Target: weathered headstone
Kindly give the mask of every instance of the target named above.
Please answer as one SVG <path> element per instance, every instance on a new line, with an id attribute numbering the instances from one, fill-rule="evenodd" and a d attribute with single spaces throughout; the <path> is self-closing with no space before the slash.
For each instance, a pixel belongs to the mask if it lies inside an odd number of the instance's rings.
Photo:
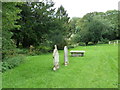
<path id="1" fill-rule="evenodd" d="M 53 69 L 54 71 L 58 69 L 59 69 L 59 55 L 56 44 L 55 47 L 55 48 L 53 52 L 53 62 L 54 66 Z"/>
<path id="2" fill-rule="evenodd" d="M 68 49 L 66 45 L 64 48 L 64 65 L 67 66 L 69 62 L 68 61 Z"/>
<path id="3" fill-rule="evenodd" d="M 114 43 L 114 47 L 116 45 L 115 41 Z"/>
<path id="4" fill-rule="evenodd" d="M 111 41 L 109 41 L 109 44 L 111 44 Z"/>
<path id="5" fill-rule="evenodd" d="M 117 43 L 118 45 L 118 41 L 117 39 Z"/>

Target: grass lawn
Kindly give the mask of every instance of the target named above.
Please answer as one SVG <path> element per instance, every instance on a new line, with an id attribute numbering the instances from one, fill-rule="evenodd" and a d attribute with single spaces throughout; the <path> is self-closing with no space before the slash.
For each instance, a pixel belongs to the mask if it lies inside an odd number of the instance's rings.
<path id="1" fill-rule="evenodd" d="M 63 64 L 64 60 L 64 55 L 63 50 L 59 50 L 60 58 L 60 69 L 57 71 L 52 71 L 53 63 L 52 53 L 42 55 L 34 56 L 30 56 L 26 57 L 26 59 L 25 63 L 22 64 L 15 68 L 4 73 L 3 72 L 2 79 L 3 79 L 2 84 L 3 88 L 117 88 L 118 78 L 118 45 L 114 46 L 113 44 L 107 45 L 109 44 L 98 44 L 100 45 L 92 46 L 81 46 L 74 48 L 73 48 L 68 51 L 73 50 L 85 50 L 85 56 L 83 57 L 71 57 L 69 52 L 69 60 L 70 64 L 69 65 L 65 67 Z"/>

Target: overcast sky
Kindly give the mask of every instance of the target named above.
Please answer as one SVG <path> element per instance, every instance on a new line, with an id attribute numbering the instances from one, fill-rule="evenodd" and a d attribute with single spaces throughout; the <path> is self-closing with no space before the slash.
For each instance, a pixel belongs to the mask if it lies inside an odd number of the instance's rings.
<path id="1" fill-rule="evenodd" d="M 57 9 L 60 5 L 64 5 L 63 6 L 71 18 L 72 17 L 81 17 L 87 13 L 96 11 L 99 12 L 106 12 L 108 10 L 114 10 L 114 9 L 118 10 L 118 3 L 120 0 L 53 0 L 55 3 L 55 7 L 57 7 Z"/>

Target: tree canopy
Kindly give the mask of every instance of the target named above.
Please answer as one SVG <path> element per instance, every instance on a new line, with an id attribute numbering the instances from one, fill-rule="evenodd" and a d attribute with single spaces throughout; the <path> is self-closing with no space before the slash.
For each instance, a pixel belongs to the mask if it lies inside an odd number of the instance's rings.
<path id="1" fill-rule="evenodd" d="M 76 30 L 77 32 L 78 33 L 74 34 L 74 38 L 77 38 L 74 40 L 78 43 L 79 42 L 84 42 L 87 46 L 88 42 L 93 42 L 95 44 L 99 41 L 104 40 L 102 39 L 114 40 L 119 38 L 118 31 L 118 19 L 117 21 L 118 17 L 118 11 L 116 10 L 110 10 L 104 13 L 102 12 L 96 12 L 88 13 L 81 18 L 78 18 L 76 22 L 76 20 L 73 21 L 75 22 L 74 25 L 74 31 L 73 29 L 74 33 Z"/>
<path id="2" fill-rule="evenodd" d="M 44 0 L 40 2 L 26 2 L 22 3 L 10 2 L 9 3 L 5 2 L 2 4 L 3 10 L 2 9 L 3 28 L 2 26 L 3 32 L 3 41 L 2 39 L 3 45 L 3 49 L 11 49 L 14 47 L 18 47 L 27 48 L 31 45 L 37 47 L 42 45 L 51 47 L 55 44 L 58 45 L 58 49 L 63 49 L 64 46 L 69 44 L 70 43 L 72 39 L 73 37 L 76 43 L 83 42 L 87 45 L 89 42 L 93 42 L 95 44 L 99 41 L 104 40 L 102 39 L 113 40 L 118 39 L 120 38 L 118 33 L 119 28 L 118 27 L 118 17 L 119 11 L 117 10 L 110 10 L 106 12 L 94 12 L 88 13 L 81 18 L 77 17 L 73 17 L 71 20 L 67 13 L 67 12 L 63 6 L 62 5 L 58 8 L 54 8 L 54 1 Z"/>
<path id="3" fill-rule="evenodd" d="M 19 3 L 15 3 L 11 2 L 7 3 L 8 2 L 3 2 L 2 5 L 2 45 L 3 49 L 12 49 L 14 47 L 14 43 L 12 39 L 11 38 L 13 34 L 11 31 L 11 30 L 16 28 L 20 28 L 20 25 L 17 25 L 17 21 L 16 20 L 20 19 L 20 16 L 18 14 L 22 11 L 17 7 L 16 6 L 21 4 Z"/>

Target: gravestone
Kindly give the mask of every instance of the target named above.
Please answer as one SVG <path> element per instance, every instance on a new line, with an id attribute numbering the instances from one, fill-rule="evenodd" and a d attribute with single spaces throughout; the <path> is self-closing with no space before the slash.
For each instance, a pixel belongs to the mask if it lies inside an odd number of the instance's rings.
<path id="1" fill-rule="evenodd" d="M 117 39 L 117 43 L 118 45 L 118 41 Z"/>
<path id="2" fill-rule="evenodd" d="M 69 62 L 68 61 L 68 49 L 66 45 L 64 48 L 64 65 L 67 66 Z"/>
<path id="3" fill-rule="evenodd" d="M 116 45 L 115 41 L 114 43 L 114 47 Z"/>
<path id="4" fill-rule="evenodd" d="M 111 41 L 109 41 L 109 44 L 111 44 Z"/>
<path id="5" fill-rule="evenodd" d="M 53 69 L 55 72 L 58 68 L 59 70 L 59 55 L 56 44 L 55 47 L 55 48 L 53 52 L 53 62 L 54 66 Z"/>

